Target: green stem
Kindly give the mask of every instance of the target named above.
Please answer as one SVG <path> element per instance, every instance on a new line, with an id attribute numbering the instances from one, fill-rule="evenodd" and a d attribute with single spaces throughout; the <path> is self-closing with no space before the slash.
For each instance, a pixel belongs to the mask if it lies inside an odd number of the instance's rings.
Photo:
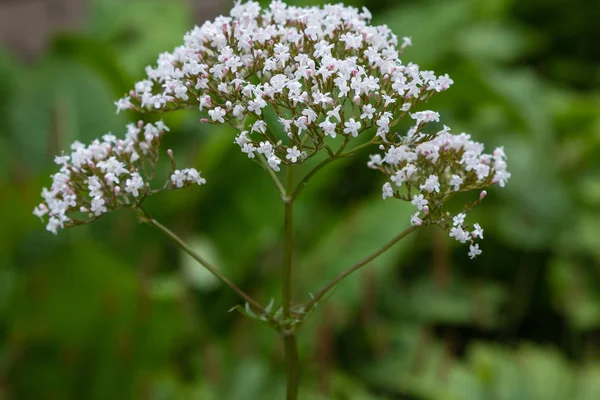
<path id="1" fill-rule="evenodd" d="M 329 157 L 321 162 L 310 171 L 300 182 L 296 187 L 291 196 L 292 201 L 294 201 L 305 187 L 307 183 L 319 170 L 327 165 L 335 159 L 334 157 Z"/>
<path id="2" fill-rule="evenodd" d="M 267 172 L 275 184 L 283 200 L 284 198 L 285 200 L 286 193 L 285 189 L 279 179 L 275 173 L 275 171 L 269 166 L 267 161 L 263 155 L 259 155 L 258 157 L 262 166 Z"/>
<path id="3" fill-rule="evenodd" d="M 293 245 L 293 235 L 294 231 L 293 222 L 293 214 L 294 196 L 289 194 L 293 191 L 294 185 L 294 165 L 288 165 L 286 175 L 286 195 L 284 199 L 285 206 L 284 229 L 284 250 L 283 269 L 282 280 L 283 278 L 282 291 L 283 313 L 286 318 L 290 318 L 291 300 L 291 294 Z"/>
<path id="4" fill-rule="evenodd" d="M 331 281 L 314 296 L 305 308 L 305 313 L 308 314 L 322 298 L 342 280 L 349 275 L 375 259 L 388 250 L 394 245 L 408 235 L 417 229 L 419 226 L 415 225 L 410 227 L 403 231 L 378 250 L 352 266 L 343 272 Z"/>
<path id="5" fill-rule="evenodd" d="M 183 250 L 214 275 L 223 283 L 232 289 L 237 294 L 249 304 L 257 310 L 266 315 L 266 312 L 264 308 L 250 296 L 243 291 L 232 282 L 215 267 L 195 252 L 192 248 L 173 232 L 156 220 L 148 216 L 144 211 L 140 209 L 144 215 L 144 221 L 160 230 L 176 242 Z"/>
<path id="6" fill-rule="evenodd" d="M 362 149 L 370 146 L 374 144 L 377 144 L 372 140 L 357 146 L 347 151 L 340 154 L 339 155 L 340 158 L 345 157 L 347 157 L 352 155 L 358 151 Z"/>
<path id="7" fill-rule="evenodd" d="M 295 333 L 288 335 L 284 335 L 284 342 L 287 385 L 286 390 L 286 400 L 297 400 L 298 396 L 299 383 L 298 376 L 298 367 L 299 363 L 298 359 L 297 338 L 296 334 Z"/>
<path id="8" fill-rule="evenodd" d="M 294 198 L 291 193 L 294 189 L 294 166 L 288 164 L 286 174 L 286 196 L 284 197 L 285 207 L 284 232 L 285 236 L 284 241 L 284 252 L 282 282 L 282 301 L 283 315 L 285 319 L 291 320 L 292 295 L 293 253 L 293 210 Z M 283 331 L 285 361 L 286 367 L 286 372 L 287 400 L 296 400 L 298 396 L 298 356 L 296 332 L 294 327 L 286 327 Z"/>

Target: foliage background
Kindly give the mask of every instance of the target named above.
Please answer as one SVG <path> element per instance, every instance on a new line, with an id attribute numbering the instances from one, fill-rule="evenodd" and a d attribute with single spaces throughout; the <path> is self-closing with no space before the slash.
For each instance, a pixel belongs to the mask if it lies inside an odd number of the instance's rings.
<path id="1" fill-rule="evenodd" d="M 439 230 L 423 230 L 342 284 L 314 315 L 300 337 L 304 399 L 595 400 L 600 398 L 600 43 L 600 3 L 596 0 L 447 0 L 395 1 L 373 0 L 368 3 L 376 23 L 386 23 L 399 35 L 412 36 L 414 45 L 403 58 L 454 77 L 455 86 L 426 106 L 438 110 L 455 132 L 468 131 L 488 146 L 505 145 L 513 178 L 505 190 L 494 189 L 473 215 L 486 228 L 483 255 L 474 262 Z M 83 30 L 55 35 L 50 49 L 35 62 L 23 63 L 4 48 L 0 56 L 0 399 L 268 399 L 283 398 L 282 347 L 273 331 L 227 311 L 239 301 L 150 227 L 138 225 L 130 212 L 114 214 L 96 224 L 69 230 L 55 237 L 46 232 L 31 212 L 54 169 L 51 158 L 75 139 L 87 141 L 111 130 L 122 135 L 125 122 L 136 115 L 115 115 L 112 102 L 130 87 L 162 50 L 171 50 L 191 26 L 189 4 L 177 1 L 135 0 L 90 0 Z M 167 116 L 166 122 L 174 128 L 166 144 L 208 178 L 209 185 L 151 199 L 150 212 L 184 237 L 248 291 L 265 303 L 278 294 L 283 209 L 269 179 L 233 146 L 231 130 L 201 126 L 194 112 Z M 401 203 L 380 200 L 380 177 L 364 167 L 367 152 L 333 165 L 305 190 L 297 206 L 296 299 L 303 302 L 328 279 L 396 234 L 405 226 L 410 210 Z M 319 3 L 307 0 L 291 4 Z"/>

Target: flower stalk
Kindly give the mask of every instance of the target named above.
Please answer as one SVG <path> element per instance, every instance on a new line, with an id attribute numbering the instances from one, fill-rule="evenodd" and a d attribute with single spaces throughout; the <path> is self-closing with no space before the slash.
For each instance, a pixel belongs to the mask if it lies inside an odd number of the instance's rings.
<path id="1" fill-rule="evenodd" d="M 137 208 L 140 212 L 140 219 L 144 222 L 156 228 L 174 241 L 190 256 L 209 271 L 223 283 L 234 291 L 237 295 L 262 314 L 266 314 L 265 309 L 255 300 L 227 278 L 224 274 L 220 272 L 218 268 L 214 266 L 192 249 L 186 242 L 165 226 L 156 220 L 148 216 L 148 214 L 141 208 Z"/>
<path id="2" fill-rule="evenodd" d="M 294 227 L 294 205 L 295 197 L 293 196 L 294 186 L 294 165 L 288 165 L 286 172 L 286 177 L 285 181 L 286 191 L 286 195 L 284 199 L 284 248 L 282 282 L 282 299 L 283 317 L 287 320 L 291 320 L 293 269 L 293 249 Z M 296 400 L 298 393 L 298 356 L 296 330 L 294 325 L 283 329 L 282 332 L 284 343 L 284 353 L 286 368 L 286 374 L 287 400 Z"/>

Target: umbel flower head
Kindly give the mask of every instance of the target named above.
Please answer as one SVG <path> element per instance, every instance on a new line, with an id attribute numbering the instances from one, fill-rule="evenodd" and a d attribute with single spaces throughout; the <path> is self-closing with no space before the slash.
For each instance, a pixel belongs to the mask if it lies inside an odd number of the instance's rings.
<path id="1" fill-rule="evenodd" d="M 436 133 L 423 132 L 429 122 L 439 122 L 439 113 L 430 110 L 418 111 L 417 106 L 454 83 L 447 74 L 441 76 L 400 59 L 402 52 L 412 42 L 407 36 L 400 40 L 386 25 L 372 26 L 369 10 L 337 5 L 318 7 L 294 7 L 274 0 L 267 9 L 254 2 L 236 3 L 227 18 L 222 16 L 193 29 L 184 36 L 184 43 L 173 51 L 160 54 L 155 66 L 146 68 L 147 78 L 136 83 L 128 95 L 116 102 L 117 111 L 132 110 L 141 113 L 166 112 L 185 108 L 199 109 L 202 123 L 231 125 L 239 131 L 234 141 L 248 158 L 259 160 L 276 172 L 282 165 L 299 164 L 320 153 L 326 153 L 331 159 L 354 152 L 342 152 L 356 137 L 368 135 L 368 143 L 379 145 L 383 153 L 372 156 L 368 165 L 385 173 L 390 179 L 383 187 L 383 198 L 393 197 L 411 202 L 417 209 L 411 220 L 412 225 L 439 224 L 459 241 L 471 243 L 470 254 L 473 258 L 481 252 L 473 240 L 484 237 L 478 223 L 468 228 L 464 223 L 465 216 L 462 212 L 449 223 L 449 214 L 443 211 L 443 203 L 457 192 L 482 189 L 494 184 L 504 185 L 509 178 L 503 150 L 498 148 L 492 155 L 484 154 L 482 145 L 471 140 L 469 134 L 451 135 L 447 127 Z M 147 162 L 155 166 L 160 136 L 166 130 L 157 125 L 155 138 L 146 143 L 129 134 L 126 143 L 105 139 L 87 147 L 75 144 L 72 155 L 60 158 L 61 171 L 54 176 L 52 188 L 43 192 L 45 202 L 34 211 L 39 215 L 49 214 L 48 229 L 54 232 L 60 227 L 81 223 L 66 216 L 76 209 L 90 214 L 92 219 L 111 209 L 139 204 L 137 197 L 153 193 L 136 162 Z M 179 188 L 194 182 L 205 183 L 196 170 L 175 171 L 163 188 Z M 406 115 L 416 121 L 405 135 L 392 130 Z M 479 204 L 479 200 L 467 206 L 466 211 Z M 84 163 L 79 161 L 81 151 L 86 154 Z"/>
<path id="2" fill-rule="evenodd" d="M 55 163 L 60 165 L 60 170 L 52 176 L 52 183 L 49 189 L 45 187 L 42 192 L 43 202 L 34 209 L 34 214 L 42 219 L 47 218 L 47 230 L 56 234 L 58 229 L 90 222 L 110 211 L 126 207 L 137 207 L 148 195 L 165 190 L 179 188 L 193 184 L 201 185 L 206 182 L 194 168 L 176 170 L 170 149 L 167 154 L 171 157 L 172 172 L 170 178 L 161 187 L 153 189 L 150 185 L 153 179 L 159 155 L 159 147 L 162 135 L 169 130 L 161 121 L 154 124 L 140 122 L 136 124 L 128 124 L 125 139 L 119 139 L 111 134 L 104 135 L 87 146 L 77 141 L 72 144 L 71 153 L 55 157 Z"/>
<path id="3" fill-rule="evenodd" d="M 420 71 L 419 66 L 413 63 L 403 64 L 399 58 L 403 48 L 411 43 L 408 37 L 398 47 L 398 39 L 387 26 L 370 26 L 371 13 L 340 5 L 327 5 L 323 7 L 293 7 L 274 0 L 268 9 L 262 9 L 257 2 L 237 3 L 229 17 L 220 17 L 185 34 L 184 44 L 173 51 L 159 55 L 156 67 L 147 68 L 147 79 L 138 82 L 128 96 L 116 102 L 118 110 L 132 109 L 140 112 L 165 111 L 183 108 L 197 108 L 206 115 L 201 121 L 216 124 L 229 123 L 241 131 L 234 141 L 249 158 L 263 155 L 273 170 L 279 171 L 281 164 L 299 163 L 316 154 L 325 147 L 327 137 L 353 138 L 373 127 L 384 142 L 392 127 L 414 106 L 436 93 L 448 89 L 453 82 L 447 75 L 438 77 L 431 71 Z M 267 123 L 270 115 L 275 123 Z"/>

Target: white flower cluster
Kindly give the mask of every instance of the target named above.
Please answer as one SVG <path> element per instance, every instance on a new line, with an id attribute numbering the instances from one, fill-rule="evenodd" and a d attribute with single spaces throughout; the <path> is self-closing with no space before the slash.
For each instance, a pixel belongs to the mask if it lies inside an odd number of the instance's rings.
<path id="1" fill-rule="evenodd" d="M 421 133 L 429 122 L 439 122 L 439 113 L 432 111 L 416 111 L 414 107 L 454 84 L 448 75 L 437 76 L 431 71 L 422 71 L 415 63 L 403 63 L 400 59 L 403 49 L 411 44 L 410 38 L 404 37 L 401 44 L 387 26 L 371 26 L 369 10 L 337 5 L 318 7 L 293 7 L 276 0 L 263 10 L 257 2 L 236 3 L 229 17 L 219 17 L 187 33 L 183 44 L 170 53 L 160 54 L 156 67 L 146 67 L 147 79 L 137 82 L 129 95 L 116 102 L 117 111 L 162 112 L 184 108 L 197 108 L 206 114 L 201 122 L 232 125 L 241 132 L 233 140 L 250 159 L 258 158 L 275 171 L 280 171 L 280 165 L 300 163 L 322 151 L 332 156 L 353 154 L 342 152 L 347 144 L 367 130 L 373 132 L 369 143 L 379 143 L 383 154 L 373 155 L 367 166 L 385 172 L 391 179 L 383 185 L 383 198 L 396 197 L 412 203 L 417 210 L 410 220 L 413 225 L 438 223 L 457 241 L 471 244 L 469 255 L 473 258 L 482 252 L 474 239 L 483 238 L 483 231 L 478 224 L 466 226 L 464 212 L 452 217 L 443 210 L 444 202 L 457 192 L 483 189 L 494 184 L 503 186 L 509 178 L 503 148 L 498 148 L 491 154 L 483 154 L 483 145 L 471 140 L 468 134 L 452 135 L 447 127 L 435 134 Z M 141 174 L 140 164 L 149 163 L 153 171 L 158 155 L 158 147 L 164 124 L 130 126 L 126 139 L 120 142 L 110 134 L 86 147 L 76 142 L 71 155 L 56 158 L 62 169 L 54 175 L 52 188 L 43 192 L 45 200 L 34 212 L 39 217 L 49 213 L 48 230 L 55 232 L 58 228 L 82 222 L 68 218 L 68 212 L 79 210 L 95 218 L 109 210 L 125 206 L 136 206 L 139 198 L 153 192 L 147 183 L 149 176 Z M 193 183 L 206 183 L 195 169 L 176 170 L 173 161 L 171 175 L 163 188 L 180 188 Z M 407 114 L 415 121 L 404 137 L 391 130 Z M 339 136 L 344 141 L 335 154 L 329 144 Z M 478 200 L 465 208 L 466 213 L 479 203 L 485 194 L 484 190 Z"/>
<path id="2" fill-rule="evenodd" d="M 179 188 L 195 183 L 200 185 L 206 182 L 195 169 L 186 169 L 182 171 L 175 171 L 171 176 L 172 184 L 166 183 L 161 189 L 153 190 L 150 186 L 159 156 L 159 147 L 162 135 L 169 130 L 162 122 L 144 124 L 141 120 L 137 125 L 129 123 L 125 139 L 119 139 L 111 134 L 104 135 L 101 140 L 95 140 L 87 146 L 77 141 L 72 144 L 70 154 L 55 157 L 55 163 L 60 165 L 60 170 L 52 176 L 52 183 L 50 189 L 44 187 L 42 194 L 44 201 L 34 209 L 33 214 L 43 219 L 47 217 L 47 230 L 56 234 L 58 229 L 89 222 L 112 210 L 139 205 L 147 195 L 175 187 Z M 84 218 L 87 213 L 88 219 L 73 218 L 72 214 L 78 213 Z M 172 151 L 168 154 L 172 159 Z"/>
<path id="3" fill-rule="evenodd" d="M 410 39 L 405 37 L 399 47 L 397 38 L 387 26 L 371 26 L 369 10 L 329 4 L 323 7 L 294 7 L 274 0 L 267 9 L 262 9 L 257 2 L 237 3 L 228 17 L 220 17 L 185 34 L 184 44 L 173 51 L 159 55 L 156 67 L 147 67 L 147 79 L 138 82 L 128 96 L 116 102 L 117 110 L 158 111 L 195 107 L 208 114 L 203 122 L 235 125 L 242 132 L 235 141 L 250 159 L 257 154 L 264 156 L 271 168 L 278 172 L 279 165 L 302 162 L 324 148 L 326 137 L 344 136 L 348 140 L 373 127 L 384 142 L 392 127 L 416 104 L 424 101 L 434 94 L 446 90 L 453 82 L 447 75 L 437 76 L 431 71 L 422 71 L 413 63 L 403 64 L 399 57 L 403 48 L 410 45 Z M 266 122 L 268 114 L 275 117 L 282 129 L 269 129 Z M 278 131 L 284 131 L 287 136 L 277 137 Z"/>
<path id="4" fill-rule="evenodd" d="M 399 143 L 386 143 L 379 146 L 384 153 L 370 156 L 369 167 L 381 171 L 390 177 L 390 181 L 385 183 L 382 188 L 382 198 L 394 197 L 410 202 L 417 208 L 411 219 L 411 225 L 420 225 L 425 222 L 439 225 L 448 231 L 450 236 L 462 243 L 470 242 L 469 256 L 473 258 L 482 253 L 478 245 L 473 242 L 478 238 L 483 240 L 483 229 L 477 224 L 470 226 L 465 225 L 466 213 L 478 204 L 486 194 L 486 190 L 482 191 L 478 200 L 467 206 L 464 213 L 460 213 L 452 218 L 443 209 L 444 204 L 450 197 L 458 192 L 483 189 L 495 184 L 504 187 L 511 174 L 507 170 L 506 157 L 503 148 L 496 148 L 492 154 L 484 154 L 484 144 L 472 141 L 470 135 L 463 133 L 456 135 L 451 134 L 448 127 L 433 135 L 420 133 L 424 122 L 438 121 L 437 116 L 433 118 L 427 116 L 438 115 L 430 110 L 411 115 L 417 120 L 417 125 L 411 129 L 406 137 L 400 138 Z M 452 225 L 446 222 L 452 219 Z"/>

